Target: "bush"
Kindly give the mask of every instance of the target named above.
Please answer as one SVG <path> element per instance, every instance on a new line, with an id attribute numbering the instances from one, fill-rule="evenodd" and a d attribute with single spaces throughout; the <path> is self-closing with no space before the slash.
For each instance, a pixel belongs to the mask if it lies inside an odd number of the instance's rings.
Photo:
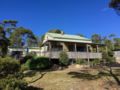
<path id="1" fill-rule="evenodd" d="M 28 60 L 33 58 L 34 56 L 30 54 L 27 55 L 20 60 L 20 63 L 23 64 L 27 62 Z"/>
<path id="2" fill-rule="evenodd" d="M 20 71 L 25 72 L 23 71 L 29 70 L 29 65 L 23 64 L 22 63 Z"/>
<path id="3" fill-rule="evenodd" d="M 51 61 L 50 63 L 49 58 L 45 57 L 36 57 L 38 58 L 34 58 L 29 61 L 31 62 L 28 62 L 28 65 L 31 70 L 39 70 L 46 69 L 50 68 L 51 64 Z"/>
<path id="4" fill-rule="evenodd" d="M 20 73 L 20 65 L 18 61 L 10 57 L 6 57 L 4 58 L 0 58 L 0 90 L 25 90 L 26 86 L 27 88 L 27 83 L 22 80 L 23 79 L 23 75 L 24 74 Z"/>
<path id="5" fill-rule="evenodd" d="M 20 65 L 18 61 L 10 57 L 6 57 L 4 58 L 0 58 L 0 76 L 7 76 L 9 74 L 14 74 L 20 70 Z"/>
<path id="6" fill-rule="evenodd" d="M 8 77 L 1 79 L 0 80 L 0 90 L 25 90 L 27 87 L 27 83 L 22 80 L 17 78 L 13 76 L 8 76 Z"/>
<path id="7" fill-rule="evenodd" d="M 102 53 L 103 55 L 102 56 L 104 60 L 108 63 L 110 63 L 115 62 L 115 58 L 113 56 L 113 52 L 107 52 L 109 53 L 104 52 Z"/>
<path id="8" fill-rule="evenodd" d="M 82 65 L 86 64 L 86 60 L 85 59 L 81 59 L 79 57 L 76 61 L 76 64 L 81 64 Z"/>
<path id="9" fill-rule="evenodd" d="M 69 59 L 67 53 L 65 51 L 61 51 L 63 52 L 60 52 L 59 58 L 60 62 L 60 65 L 63 66 L 67 66 L 69 63 Z"/>
<path id="10" fill-rule="evenodd" d="M 100 64 L 100 60 L 99 59 L 95 59 L 93 60 L 92 60 L 90 64 L 93 66 L 95 66 L 99 64 Z"/>

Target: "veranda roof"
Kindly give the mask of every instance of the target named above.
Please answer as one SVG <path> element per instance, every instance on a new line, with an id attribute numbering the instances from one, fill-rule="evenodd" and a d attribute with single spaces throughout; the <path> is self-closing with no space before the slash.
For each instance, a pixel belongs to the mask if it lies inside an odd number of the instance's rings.
<path id="1" fill-rule="evenodd" d="M 50 33 L 46 33 L 43 43 L 47 42 L 48 41 L 55 41 L 68 42 L 82 43 L 91 43 L 93 42 L 89 39 L 81 36 L 76 35 L 62 34 Z"/>

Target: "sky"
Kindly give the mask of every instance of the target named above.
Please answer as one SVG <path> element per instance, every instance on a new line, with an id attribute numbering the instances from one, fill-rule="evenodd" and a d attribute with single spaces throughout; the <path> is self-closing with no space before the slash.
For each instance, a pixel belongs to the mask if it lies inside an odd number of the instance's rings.
<path id="1" fill-rule="evenodd" d="M 91 35 L 96 33 L 101 35 L 104 36 L 105 36 L 112 33 L 116 34 L 116 36 L 120 37 L 120 16 L 116 14 L 116 12 L 108 7 L 109 0 L 0 0 L 0 21 L 5 20 L 16 20 L 19 22 L 17 27 L 22 26 L 33 31 L 36 35 L 40 36 L 45 33 L 49 30 L 54 29 L 60 29 L 64 31 L 65 33 L 70 34 L 82 34 L 87 37 L 90 37 Z"/>

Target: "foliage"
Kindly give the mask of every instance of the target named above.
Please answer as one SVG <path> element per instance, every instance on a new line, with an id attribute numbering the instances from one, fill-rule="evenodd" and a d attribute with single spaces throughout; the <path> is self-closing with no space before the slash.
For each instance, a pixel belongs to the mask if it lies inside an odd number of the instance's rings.
<path id="1" fill-rule="evenodd" d="M 81 37 L 86 37 L 82 34 L 76 34 Z"/>
<path id="2" fill-rule="evenodd" d="M 115 62 L 115 58 L 113 56 L 113 52 L 111 51 L 107 52 L 103 52 L 102 55 L 103 59 L 108 63 Z"/>
<path id="3" fill-rule="evenodd" d="M 27 87 L 27 83 L 21 79 L 17 78 L 13 76 L 8 76 L 8 77 L 1 79 L 0 80 L 0 90 L 25 90 Z"/>
<path id="4" fill-rule="evenodd" d="M 50 63 L 49 58 L 43 57 L 39 57 L 32 59 L 29 65 L 30 69 L 33 70 L 40 70 L 49 68 L 51 65 L 51 61 Z"/>
<path id="5" fill-rule="evenodd" d="M 6 57 L 4 58 L 0 58 L 0 76 L 7 76 L 9 74 L 13 74 L 17 73 L 20 69 L 20 65 L 18 61 L 10 57 Z"/>
<path id="6" fill-rule="evenodd" d="M 94 43 L 101 43 L 101 36 L 98 34 L 93 34 L 91 38 Z"/>
<path id="7" fill-rule="evenodd" d="M 51 61 L 50 63 L 49 58 L 45 57 L 34 57 L 32 58 L 27 60 L 25 64 L 23 64 L 21 70 L 25 71 L 24 70 L 26 69 L 29 70 L 27 69 L 32 70 L 40 70 L 47 69 L 51 67 Z"/>
<path id="8" fill-rule="evenodd" d="M 10 38 L 11 46 L 17 47 L 21 47 L 28 44 L 26 44 L 26 43 L 29 38 L 29 43 L 31 43 L 31 44 L 36 42 L 36 38 L 31 30 L 26 29 L 22 27 L 18 27 L 20 28 L 16 28 L 14 32 L 11 34 Z"/>
<path id="9" fill-rule="evenodd" d="M 76 64 L 82 64 L 80 65 L 86 64 L 86 60 L 85 59 L 81 59 L 79 57 L 76 61 Z"/>
<path id="10" fill-rule="evenodd" d="M 58 33 L 59 34 L 64 33 L 62 30 L 58 29 L 54 29 L 47 31 L 50 33 Z"/>
<path id="11" fill-rule="evenodd" d="M 0 48 L 1 56 L 4 57 L 7 53 L 8 49 L 9 41 L 6 37 L 6 34 L 3 27 L 0 27 Z"/>
<path id="12" fill-rule="evenodd" d="M 27 83 L 23 81 L 23 75 L 20 71 L 20 65 L 18 61 L 10 57 L 6 57 L 4 58 L 0 58 L 0 90 L 25 90 L 26 86 L 27 88 Z"/>
<path id="13" fill-rule="evenodd" d="M 114 42 L 115 50 L 120 49 L 120 38 L 114 38 Z"/>
<path id="14" fill-rule="evenodd" d="M 116 9 L 120 10 L 120 0 L 111 0 L 111 2 L 109 4 L 110 7 Z"/>
<path id="15" fill-rule="evenodd" d="M 94 66 L 98 65 L 99 63 L 100 65 L 100 60 L 99 59 L 95 59 L 91 61 L 91 64 Z"/>
<path id="16" fill-rule="evenodd" d="M 21 65 L 21 70 L 22 72 L 30 69 L 29 67 L 30 61 L 30 59 L 29 59 L 26 61 L 27 62 Z"/>
<path id="17" fill-rule="evenodd" d="M 34 57 L 35 56 L 30 53 L 28 54 L 20 60 L 21 65 L 22 64 L 26 63 L 26 62 Z"/>
<path id="18" fill-rule="evenodd" d="M 69 59 L 67 53 L 65 51 L 61 51 L 63 52 L 60 52 L 59 57 L 60 65 L 63 66 L 67 66 L 69 63 Z"/>

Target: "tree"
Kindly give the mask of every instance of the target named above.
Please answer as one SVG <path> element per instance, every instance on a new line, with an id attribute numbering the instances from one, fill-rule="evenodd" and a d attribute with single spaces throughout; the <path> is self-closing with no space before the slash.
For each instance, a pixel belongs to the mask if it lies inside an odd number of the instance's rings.
<path id="1" fill-rule="evenodd" d="M 64 35 L 64 32 L 62 30 L 58 29 L 54 29 L 47 31 L 50 33 L 56 33 L 60 34 L 63 33 Z"/>
<path id="2" fill-rule="evenodd" d="M 10 41 L 6 38 L 6 34 L 3 28 L 4 27 L 0 27 L 0 46 L 1 56 L 4 57 L 7 53 L 9 42 Z"/>
<path id="3" fill-rule="evenodd" d="M 98 34 L 93 34 L 92 37 L 91 37 L 93 42 L 96 43 L 101 43 L 102 40 L 100 35 Z"/>
<path id="4" fill-rule="evenodd" d="M 79 36 L 84 37 L 84 35 L 82 34 L 76 34 Z"/>
<path id="5" fill-rule="evenodd" d="M 16 29 L 18 21 L 14 20 L 3 20 L 0 24 L 4 29 L 6 33 L 6 37 L 8 37 L 9 38 L 12 32 Z"/>
<path id="6" fill-rule="evenodd" d="M 61 51 L 63 52 L 60 52 L 59 58 L 61 66 L 67 66 L 69 63 L 69 59 L 67 53 L 65 51 Z"/>
<path id="7" fill-rule="evenodd" d="M 115 9 L 120 10 L 120 0 L 111 0 L 109 4 L 110 7 Z"/>
<path id="8" fill-rule="evenodd" d="M 10 37 L 11 46 L 16 47 L 28 46 L 28 42 L 27 44 L 28 41 L 30 46 L 30 43 L 35 43 L 36 42 L 36 38 L 32 31 L 28 29 L 21 27 L 17 28 L 16 27 L 15 32 L 14 30 Z"/>
<path id="9" fill-rule="evenodd" d="M 118 14 L 120 15 L 120 0 L 111 0 L 109 4 L 109 7 L 114 9 L 117 13 Z"/>

